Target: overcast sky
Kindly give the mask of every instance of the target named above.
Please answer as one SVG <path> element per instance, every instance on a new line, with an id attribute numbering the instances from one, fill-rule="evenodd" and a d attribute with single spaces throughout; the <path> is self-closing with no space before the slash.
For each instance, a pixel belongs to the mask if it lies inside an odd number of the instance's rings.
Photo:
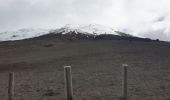
<path id="1" fill-rule="evenodd" d="M 99 24 L 116 28 L 125 32 L 132 34 L 139 35 L 152 38 L 159 38 L 163 40 L 167 40 L 170 41 L 170 0 L 0 0 L 0 32 L 10 30 L 14 30 L 22 28 L 57 28 L 65 25 L 66 24 Z"/>

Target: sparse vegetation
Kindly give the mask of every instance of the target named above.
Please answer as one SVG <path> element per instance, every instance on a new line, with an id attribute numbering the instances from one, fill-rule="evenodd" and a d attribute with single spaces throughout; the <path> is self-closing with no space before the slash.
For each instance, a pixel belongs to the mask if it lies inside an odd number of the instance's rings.
<path id="1" fill-rule="evenodd" d="M 129 64 L 128 73 L 128 95 L 130 100 L 165 100 L 169 98 L 170 88 L 169 81 L 170 83 L 170 66 L 169 68 L 170 62 L 169 63 L 170 55 L 170 43 L 159 42 L 149 41 L 151 42 L 143 41 L 135 41 L 130 42 L 127 40 L 81 40 L 71 41 L 59 40 L 53 37 L 49 38 L 46 37 L 42 38 L 11 42 L 6 42 L 0 43 L 0 79 L 1 77 L 0 86 L 0 98 L 3 100 L 7 100 L 8 72 L 15 71 L 15 80 L 16 84 L 15 89 L 15 100 L 59 100 L 64 100 L 64 72 L 63 66 L 68 65 L 72 66 L 73 87 L 74 95 L 75 100 L 118 100 L 121 95 L 121 75 L 121 65 L 125 63 Z M 50 44 L 50 48 L 44 48 L 41 44 Z M 54 46 L 51 46 L 51 42 Z"/>

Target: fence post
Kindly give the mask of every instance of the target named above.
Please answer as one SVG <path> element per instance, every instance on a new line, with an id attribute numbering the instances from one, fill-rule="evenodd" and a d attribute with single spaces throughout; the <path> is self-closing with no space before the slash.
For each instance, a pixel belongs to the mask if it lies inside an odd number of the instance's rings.
<path id="1" fill-rule="evenodd" d="M 9 75 L 9 81 L 8 94 L 8 100 L 14 100 L 14 72 L 10 72 Z"/>
<path id="2" fill-rule="evenodd" d="M 127 69 L 128 65 L 126 64 L 122 64 L 123 69 L 122 74 L 123 74 L 122 87 L 122 100 L 127 100 L 128 99 L 127 94 Z"/>
<path id="3" fill-rule="evenodd" d="M 66 91 L 65 89 L 66 93 L 66 100 L 73 100 L 73 94 L 72 81 L 71 70 L 71 66 L 64 66 L 65 78 L 65 83 Z"/>

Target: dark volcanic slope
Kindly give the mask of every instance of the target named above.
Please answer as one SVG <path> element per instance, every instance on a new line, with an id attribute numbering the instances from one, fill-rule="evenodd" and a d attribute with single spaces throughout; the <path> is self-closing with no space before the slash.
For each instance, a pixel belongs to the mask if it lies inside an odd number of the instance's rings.
<path id="1" fill-rule="evenodd" d="M 114 31 L 116 32 L 120 35 L 108 34 L 101 34 L 97 35 L 88 33 L 81 33 L 74 31 L 70 31 L 72 32 L 69 32 L 65 34 L 64 35 L 62 31 L 61 33 L 55 32 L 51 32 L 48 34 L 33 38 L 31 39 L 36 40 L 51 40 L 51 39 L 56 41 L 57 40 L 73 41 L 78 40 L 122 40 L 137 41 L 142 41 L 144 42 L 155 41 L 148 38 L 143 38 L 137 37 L 124 33 L 118 31 Z"/>
<path id="2" fill-rule="evenodd" d="M 61 41 L 57 41 L 54 39 L 36 39 L 38 40 L 31 39 L 33 40 L 28 40 L 12 42 L 6 42 L 0 43 L 0 98 L 3 100 L 7 100 L 7 90 L 8 72 L 15 71 L 15 96 L 16 100 L 64 100 L 64 80 L 63 65 L 71 65 L 72 67 L 74 94 L 76 100 L 117 100 L 121 95 L 121 64 L 125 63 L 129 64 L 128 73 L 128 78 L 129 84 L 128 93 L 130 100 L 170 100 L 170 43 L 158 42 L 151 41 L 149 42 L 140 41 L 118 40 L 93 40 Z"/>

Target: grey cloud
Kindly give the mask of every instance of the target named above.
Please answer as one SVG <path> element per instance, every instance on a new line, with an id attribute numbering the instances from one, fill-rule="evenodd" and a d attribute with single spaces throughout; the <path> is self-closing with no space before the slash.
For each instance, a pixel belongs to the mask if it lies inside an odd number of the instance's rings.
<path id="1" fill-rule="evenodd" d="M 156 21 L 156 22 L 160 22 L 165 20 L 165 16 L 161 16 L 163 17 L 159 17 Z"/>

